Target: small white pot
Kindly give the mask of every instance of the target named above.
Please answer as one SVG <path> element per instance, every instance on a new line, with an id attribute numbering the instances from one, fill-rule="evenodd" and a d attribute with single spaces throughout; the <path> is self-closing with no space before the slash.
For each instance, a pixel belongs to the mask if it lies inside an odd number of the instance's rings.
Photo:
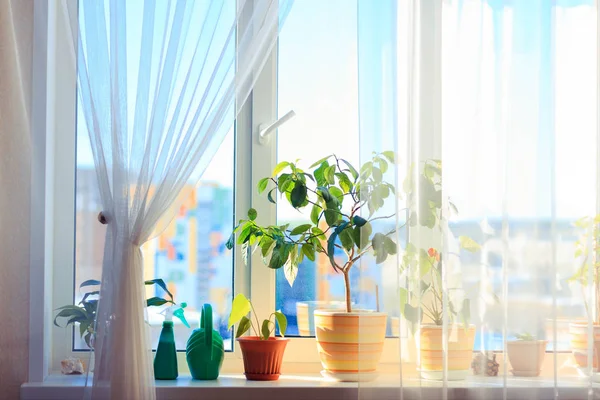
<path id="1" fill-rule="evenodd" d="M 513 341 L 508 341 L 507 346 L 508 358 L 512 369 L 511 371 L 513 375 L 518 376 L 532 377 L 537 376 L 540 374 L 545 356 L 547 341 L 545 340 L 517 340 Z"/>

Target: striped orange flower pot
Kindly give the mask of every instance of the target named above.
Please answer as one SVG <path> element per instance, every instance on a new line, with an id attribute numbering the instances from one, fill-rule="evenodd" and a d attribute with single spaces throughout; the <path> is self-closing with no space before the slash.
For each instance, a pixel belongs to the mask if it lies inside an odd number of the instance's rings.
<path id="1" fill-rule="evenodd" d="M 448 338 L 448 349 L 447 356 L 448 368 L 447 379 L 452 380 L 462 380 L 469 374 L 475 336 L 475 325 L 470 325 L 466 330 L 460 325 L 449 327 Z M 419 339 L 420 337 L 419 351 L 420 356 L 419 367 L 420 374 L 422 378 L 436 380 L 443 379 L 444 360 L 443 343 L 443 330 L 442 326 L 432 325 L 422 325 L 420 328 Z"/>
<path id="2" fill-rule="evenodd" d="M 306 337 L 315 336 L 314 315 L 314 311 L 318 309 L 330 309 L 345 310 L 345 302 L 341 301 L 305 301 L 305 302 L 296 302 L 297 319 L 297 323 L 300 336 Z"/>
<path id="3" fill-rule="evenodd" d="M 385 338 L 387 317 L 386 313 L 361 310 L 356 310 L 350 313 L 338 310 L 316 310 L 314 314 L 317 344 L 320 358 L 324 369 L 324 375 L 340 381 L 365 381 L 374 379 L 377 375 L 376 371 L 382 352 Z"/>
<path id="4" fill-rule="evenodd" d="M 576 363 L 579 368 L 584 369 L 588 368 L 588 329 L 589 325 L 585 320 L 580 322 L 574 322 L 569 324 L 569 333 L 571 349 Z M 598 363 L 598 357 L 600 349 L 600 325 L 593 325 L 593 345 L 594 349 L 592 354 L 593 362 L 592 367 L 594 371 L 597 371 Z"/>

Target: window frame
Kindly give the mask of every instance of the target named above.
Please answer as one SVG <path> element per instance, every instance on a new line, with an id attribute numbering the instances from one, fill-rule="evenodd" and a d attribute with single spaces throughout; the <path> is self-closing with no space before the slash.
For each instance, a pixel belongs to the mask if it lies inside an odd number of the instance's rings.
<path id="1" fill-rule="evenodd" d="M 75 226 L 76 124 L 76 74 L 72 38 L 68 18 L 77 19 L 77 0 L 65 0 L 62 4 L 58 2 L 35 2 L 36 32 L 34 55 L 38 61 L 34 73 L 32 120 L 33 140 L 31 227 L 30 336 L 33 344 L 30 348 L 30 382 L 43 381 L 47 375 L 57 370 L 61 360 L 67 357 L 79 357 L 90 363 L 87 350 L 73 350 L 74 330 L 54 326 L 52 322 L 57 306 L 72 304 L 74 297 Z M 249 98 L 242 107 L 235 124 L 234 221 L 244 218 L 249 207 L 256 208 L 261 223 L 276 223 L 276 207 L 255 190 L 258 179 L 269 175 L 277 162 L 277 138 L 274 132 L 266 143 L 259 143 L 259 125 L 277 120 L 277 46 L 276 44 L 261 73 Z M 243 265 L 237 245 L 234 251 L 234 293 L 243 293 L 251 298 L 259 318 L 270 315 L 275 306 L 276 272 L 265 267 L 258 253 L 253 255 L 248 266 Z M 284 358 L 289 371 L 316 372 L 321 369 L 315 338 L 293 337 L 288 344 Z M 401 338 L 386 338 L 381 363 L 387 367 L 399 364 L 400 354 L 408 354 L 406 341 Z M 239 345 L 234 340 L 234 350 L 226 354 L 223 372 L 241 372 L 243 366 Z M 183 374 L 188 371 L 184 352 L 177 352 L 180 370 Z M 428 75 L 423 74 L 420 78 L 421 84 L 426 83 Z M 420 120 L 431 120 L 430 115 L 422 116 Z M 420 21 L 423 27 L 432 26 Z"/>

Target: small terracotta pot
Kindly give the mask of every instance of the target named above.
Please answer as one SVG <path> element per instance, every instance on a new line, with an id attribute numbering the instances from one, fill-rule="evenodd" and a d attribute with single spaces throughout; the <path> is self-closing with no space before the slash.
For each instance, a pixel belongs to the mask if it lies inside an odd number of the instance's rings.
<path id="1" fill-rule="evenodd" d="M 544 361 L 547 342 L 546 340 L 516 340 L 514 341 L 508 341 L 507 346 L 508 358 L 512 368 L 511 373 L 516 376 L 524 376 L 528 377 L 539 376 Z"/>
<path id="2" fill-rule="evenodd" d="M 240 345 L 243 357 L 245 374 L 247 380 L 267 381 L 279 380 L 282 361 L 286 346 L 289 339 L 278 337 L 272 337 L 264 341 L 258 337 L 254 336 L 252 337 L 242 337 L 237 339 Z"/>

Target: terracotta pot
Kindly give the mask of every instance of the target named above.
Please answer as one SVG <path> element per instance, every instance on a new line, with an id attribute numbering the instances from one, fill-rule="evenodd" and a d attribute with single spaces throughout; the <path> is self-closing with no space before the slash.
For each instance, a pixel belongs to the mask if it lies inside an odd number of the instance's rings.
<path id="1" fill-rule="evenodd" d="M 448 364 L 447 379 L 452 380 L 461 380 L 466 378 L 470 371 L 470 365 L 472 360 L 475 335 L 475 326 L 471 325 L 466 329 L 461 325 L 449 326 L 448 339 L 448 347 L 447 358 Z M 443 379 L 443 331 L 442 326 L 432 325 L 422 325 L 419 332 L 420 342 L 419 347 L 420 359 L 419 371 L 422 378 L 427 379 L 438 380 Z"/>
<path id="2" fill-rule="evenodd" d="M 545 356 L 547 341 L 545 340 L 516 340 L 514 341 L 508 341 L 507 344 L 508 359 L 512 368 L 511 373 L 516 376 L 523 376 L 528 377 L 539 376 Z"/>
<path id="3" fill-rule="evenodd" d="M 386 313 L 363 310 L 356 310 L 350 313 L 334 310 L 316 310 L 314 314 L 316 330 L 316 336 L 319 355 L 327 376 L 340 381 L 365 381 L 374 379 L 377 375 L 376 371 L 381 355 L 385 338 L 387 317 Z"/>
<path id="4" fill-rule="evenodd" d="M 280 375 L 281 366 L 284 353 L 287 343 L 290 339 L 278 337 L 272 337 L 267 340 L 262 340 L 258 337 L 242 337 L 237 339 L 240 345 L 243 357 L 244 365 L 245 375 L 248 380 L 266 381 L 278 380 Z"/>
<path id="5" fill-rule="evenodd" d="M 306 301 L 304 302 L 296 302 L 297 322 L 299 332 L 299 336 L 308 337 L 315 337 L 314 311 L 318 309 L 332 309 L 341 310 L 345 309 L 345 302 L 337 301 Z"/>
<path id="6" fill-rule="evenodd" d="M 588 365 L 587 361 L 588 353 L 588 323 L 584 321 L 580 322 L 574 322 L 569 324 L 569 328 L 570 344 L 575 361 L 578 367 L 585 369 Z M 600 353 L 600 325 L 593 325 L 593 348 L 594 346 L 593 355 L 593 370 L 596 371 L 598 366 L 598 356 Z"/>

